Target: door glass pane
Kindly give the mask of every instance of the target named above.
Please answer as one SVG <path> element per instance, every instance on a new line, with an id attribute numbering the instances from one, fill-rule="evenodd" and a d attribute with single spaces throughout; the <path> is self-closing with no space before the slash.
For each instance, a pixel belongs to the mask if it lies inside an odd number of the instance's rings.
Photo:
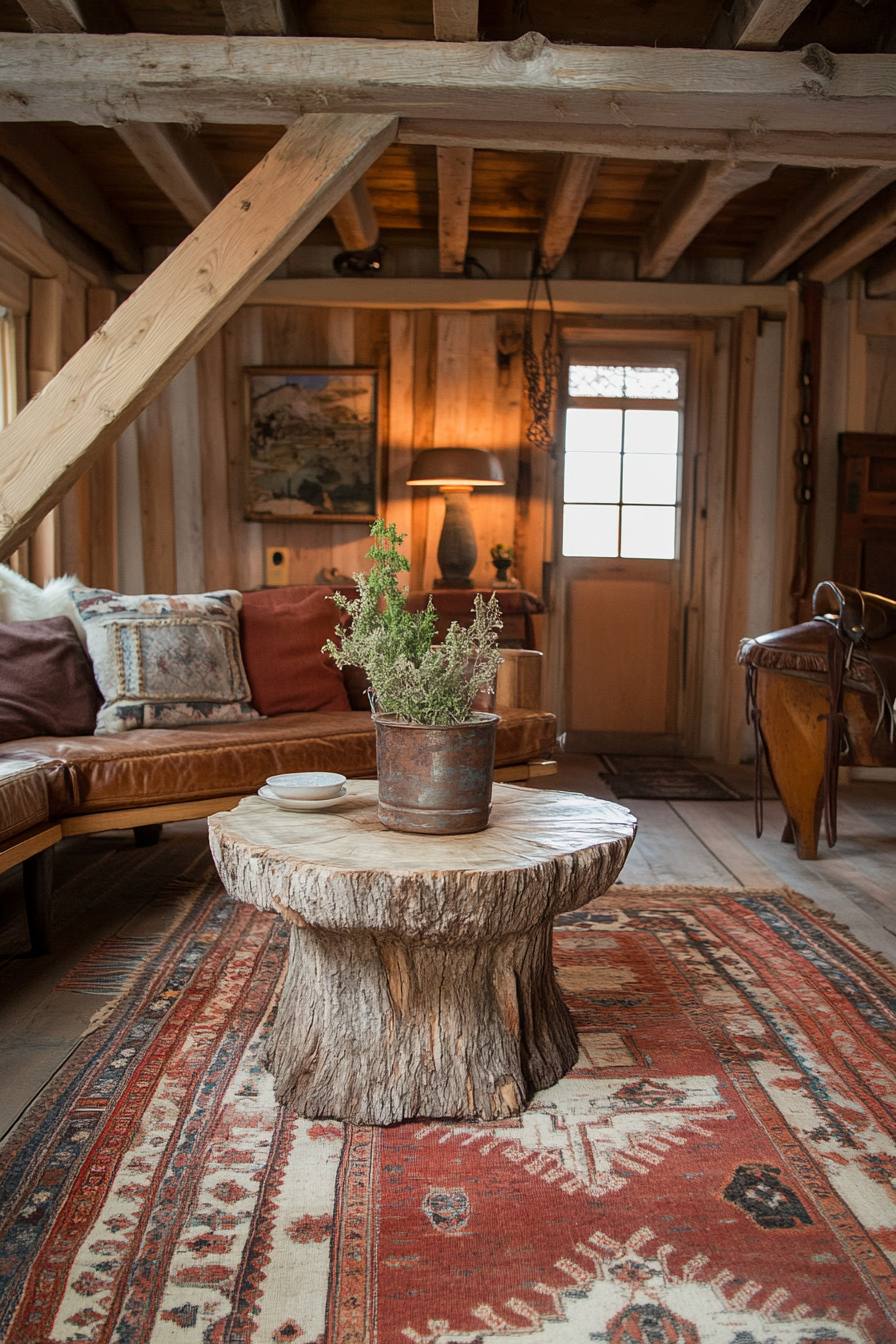
<path id="1" fill-rule="evenodd" d="M 627 454 L 624 459 L 622 486 L 622 499 L 624 503 L 643 504 L 662 504 L 675 505 L 677 498 L 678 457 L 661 454 Z"/>
<path id="2" fill-rule="evenodd" d="M 619 508 L 615 505 L 598 505 L 566 504 L 563 510 L 563 555 L 568 556 L 613 557 L 618 555 L 618 530 Z"/>
<path id="3" fill-rule="evenodd" d="M 677 456 L 679 441 L 679 412 L 674 410 L 662 410 L 626 409 L 625 414 L 625 430 L 624 449 L 626 453 L 665 453 Z"/>
<path id="4" fill-rule="evenodd" d="M 566 414 L 566 452 L 592 451 L 617 453 L 621 451 L 623 415 L 622 410 L 609 408 L 598 409 L 570 408 Z"/>
<path id="5" fill-rule="evenodd" d="M 633 505 L 627 505 L 622 508 L 621 542 L 620 553 L 623 558 L 642 558 L 675 559 L 675 535 L 676 509 L 672 507 L 657 507 Z"/>
<path id="6" fill-rule="evenodd" d="M 567 452 L 565 459 L 564 498 L 566 502 L 581 503 L 616 503 L 619 499 L 622 457 L 617 453 L 597 453 Z M 664 499 L 652 502 L 668 502 Z"/>
<path id="7" fill-rule="evenodd" d="M 679 396 L 679 371 L 673 367 L 635 366 L 571 365 L 569 371 L 568 393 L 574 397 L 597 397 L 639 399 L 657 399 L 676 400 Z"/>

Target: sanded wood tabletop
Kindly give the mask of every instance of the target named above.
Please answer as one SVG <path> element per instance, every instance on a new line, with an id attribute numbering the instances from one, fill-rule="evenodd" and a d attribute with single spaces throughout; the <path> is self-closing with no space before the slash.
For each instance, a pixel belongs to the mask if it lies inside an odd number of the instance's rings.
<path id="1" fill-rule="evenodd" d="M 495 785 L 490 825 L 481 833 L 450 837 L 412 835 L 387 830 L 377 818 L 376 781 L 349 781 L 345 799 L 328 811 L 291 813 L 255 796 L 209 818 L 210 847 L 230 896 L 280 914 L 291 923 L 290 965 L 266 1061 L 275 1076 L 277 1100 L 304 1115 L 383 1125 L 416 1116 L 492 1119 L 517 1113 L 535 1092 L 556 1082 L 576 1062 L 578 1047 L 569 1016 L 556 987 L 551 960 L 551 924 L 556 915 L 600 896 L 618 876 L 634 837 L 637 821 L 623 806 L 582 795 Z"/>

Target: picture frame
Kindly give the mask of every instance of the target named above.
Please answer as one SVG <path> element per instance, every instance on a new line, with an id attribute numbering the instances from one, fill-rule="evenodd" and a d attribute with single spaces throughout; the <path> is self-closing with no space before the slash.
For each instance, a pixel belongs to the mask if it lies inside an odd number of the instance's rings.
<path id="1" fill-rule="evenodd" d="M 246 367 L 244 371 L 246 418 L 244 454 L 247 520 L 274 522 L 305 521 L 370 523 L 378 516 L 380 461 L 377 415 L 377 368 L 363 366 Z"/>

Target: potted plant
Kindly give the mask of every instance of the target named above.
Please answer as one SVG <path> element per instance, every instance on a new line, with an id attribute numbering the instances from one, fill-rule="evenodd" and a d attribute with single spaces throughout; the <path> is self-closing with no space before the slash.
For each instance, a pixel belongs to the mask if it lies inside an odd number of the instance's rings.
<path id="1" fill-rule="evenodd" d="M 406 610 L 406 588 L 400 587 L 399 576 L 411 568 L 400 547 L 404 538 L 393 525 L 378 519 L 371 527 L 373 543 L 366 556 L 372 563 L 369 573 L 354 575 L 359 594 L 353 601 L 336 592 L 333 600 L 351 621 L 347 629 L 338 628 L 339 644 L 331 640 L 324 646 L 339 667 L 356 666 L 366 670 L 376 730 L 380 820 L 390 829 L 435 834 L 457 834 L 483 830 L 488 823 L 498 716 L 471 710 L 478 692 L 492 688 L 501 659 L 496 641 L 503 622 L 496 597 L 487 603 L 477 594 L 472 625 L 466 629 L 453 622 L 442 644 L 434 644 L 438 615 L 431 597 L 424 612 Z"/>

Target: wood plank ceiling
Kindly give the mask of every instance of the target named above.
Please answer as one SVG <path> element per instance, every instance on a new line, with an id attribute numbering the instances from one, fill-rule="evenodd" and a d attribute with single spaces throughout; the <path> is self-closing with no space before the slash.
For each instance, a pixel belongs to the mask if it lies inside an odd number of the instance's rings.
<path id="1" fill-rule="evenodd" d="M 465 254 L 501 243 L 541 252 L 549 271 L 562 262 L 566 249 L 630 253 L 640 278 L 664 278 L 682 256 L 743 258 L 748 280 L 766 281 L 791 272 L 829 281 L 853 266 L 869 266 L 876 294 L 896 289 L 896 262 L 886 248 L 896 236 L 896 169 L 892 153 L 887 165 L 830 169 L 753 161 L 741 150 L 736 160 L 691 161 L 458 147 L 396 142 L 306 242 L 353 250 L 419 244 L 438 250 L 443 274 L 463 273 Z M 726 48 L 796 51 L 809 47 L 809 59 L 824 62 L 828 53 L 896 52 L 896 6 L 889 0 L 645 0 L 624 5 L 614 0 L 487 0 L 438 0 L 196 0 L 189 5 L 167 0 L 0 0 L 0 34 L 36 32 L 174 34 L 188 36 L 298 35 L 318 37 L 509 42 L 535 30 L 554 43 L 663 48 Z M 14 188 L 22 177 L 101 252 L 115 271 L 135 271 L 183 239 L 230 187 L 245 177 L 283 133 L 277 125 L 204 125 L 199 129 L 132 121 L 123 126 L 0 122 L 0 180 Z"/>

